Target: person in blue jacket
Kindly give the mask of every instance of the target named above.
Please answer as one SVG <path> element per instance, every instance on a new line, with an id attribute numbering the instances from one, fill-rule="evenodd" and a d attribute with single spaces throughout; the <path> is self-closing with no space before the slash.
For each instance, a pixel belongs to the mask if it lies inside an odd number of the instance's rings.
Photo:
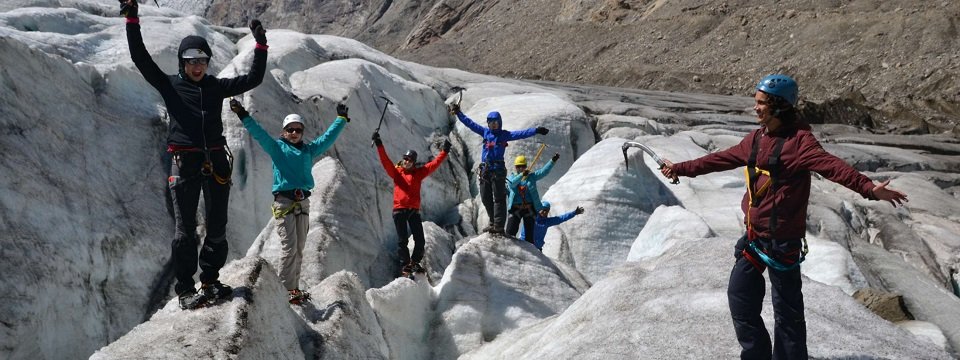
<path id="1" fill-rule="evenodd" d="M 467 128 L 483 137 L 481 156 L 478 172 L 481 199 L 489 219 L 489 226 L 483 230 L 492 233 L 504 234 L 504 225 L 507 209 L 505 182 L 507 171 L 504 160 L 504 154 L 509 141 L 527 138 L 538 134 L 545 135 L 550 131 L 544 127 L 531 128 L 517 131 L 502 130 L 502 119 L 499 111 L 493 111 L 487 114 L 487 128 L 478 124 L 461 112 L 459 105 L 451 104 L 451 111 Z"/>
<path id="2" fill-rule="evenodd" d="M 559 216 L 549 217 L 549 213 L 551 205 L 548 201 L 543 201 L 539 212 L 535 220 L 533 243 L 537 249 L 542 251 L 542 249 L 545 243 L 545 236 L 546 232 L 549 227 L 558 225 L 571 219 L 577 215 L 584 213 L 584 207 L 578 207 L 574 210 Z M 519 239 L 529 241 L 526 234 L 525 229 L 522 228 Z"/>
<path id="3" fill-rule="evenodd" d="M 242 121 L 243 125 L 271 158 L 273 162 L 273 180 L 272 192 L 274 196 L 272 211 L 282 249 L 278 273 L 280 280 L 288 292 L 290 304 L 300 304 L 311 296 L 299 288 L 299 281 L 303 251 L 309 227 L 309 199 L 314 183 L 311 171 L 314 160 L 330 148 L 350 120 L 348 116 L 348 107 L 343 104 L 337 104 L 337 118 L 324 134 L 311 142 L 303 142 L 303 135 L 305 128 L 302 117 L 297 114 L 290 114 L 282 121 L 283 132 L 279 138 L 274 138 L 265 131 L 237 100 L 230 100 L 230 107 Z"/>
<path id="4" fill-rule="evenodd" d="M 508 202 L 510 206 L 510 217 L 507 222 L 506 233 L 516 237 L 521 219 L 523 221 L 524 231 L 529 234 L 534 234 L 535 220 L 535 214 L 540 211 L 542 205 L 537 187 L 537 181 L 548 175 L 551 170 L 559 159 L 560 155 L 556 153 L 548 163 L 537 171 L 531 172 L 527 169 L 527 161 L 524 155 L 517 156 L 514 163 L 516 172 L 507 178 L 507 186 L 510 192 Z M 533 243 L 533 238 L 529 237 L 526 241 Z"/>

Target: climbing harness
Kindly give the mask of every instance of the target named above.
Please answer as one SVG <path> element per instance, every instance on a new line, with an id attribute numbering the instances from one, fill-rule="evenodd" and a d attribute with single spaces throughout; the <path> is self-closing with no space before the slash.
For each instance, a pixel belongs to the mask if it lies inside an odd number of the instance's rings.
<path id="1" fill-rule="evenodd" d="M 226 185 L 230 183 L 233 166 L 234 157 L 228 145 L 221 146 L 205 149 L 193 147 L 187 147 L 172 145 L 168 145 L 168 152 L 173 153 L 173 160 L 178 168 L 182 166 L 181 160 L 183 153 L 202 153 L 204 158 L 198 175 L 185 179 L 178 179 L 179 182 L 184 182 L 192 180 L 200 176 L 208 176 L 213 178 L 219 185 Z M 228 173 L 225 177 L 218 175 L 214 169 L 210 153 L 214 151 L 224 151 L 228 162 Z M 173 175 L 169 181 L 174 182 Z"/>
<path id="2" fill-rule="evenodd" d="M 301 201 L 309 197 L 311 192 L 298 189 L 294 189 L 294 190 L 280 191 L 274 193 L 276 201 L 280 196 L 294 201 L 289 207 L 284 208 L 276 205 L 271 206 L 272 213 L 275 219 L 281 219 L 292 213 L 295 215 L 305 215 L 308 213 L 302 209 Z"/>
<path id="3" fill-rule="evenodd" d="M 773 150 L 767 161 L 768 170 L 759 168 L 756 161 L 759 145 L 759 137 L 763 135 L 757 132 L 752 143 L 752 148 L 745 171 L 746 182 L 749 204 L 746 217 L 747 225 L 747 246 L 741 250 L 741 254 L 762 273 L 766 266 L 778 271 L 789 271 L 795 269 L 803 262 L 808 251 L 808 245 L 805 237 L 801 238 L 802 244 L 799 260 L 793 263 L 785 264 L 768 254 L 768 250 L 763 248 L 759 243 L 757 233 L 753 230 L 750 213 L 754 207 L 758 207 L 763 197 L 767 194 L 771 194 L 774 202 L 769 220 L 769 231 L 771 236 L 775 233 L 777 218 L 776 192 L 780 179 L 780 171 L 782 166 L 780 157 L 784 141 L 783 137 L 777 137 Z M 767 176 L 767 181 L 755 189 L 754 185 L 761 175 Z M 793 256 L 797 251 L 795 250 L 780 256 Z M 757 255 L 758 259 L 751 255 L 747 248 Z M 776 242 L 772 238 L 770 242 Z"/>

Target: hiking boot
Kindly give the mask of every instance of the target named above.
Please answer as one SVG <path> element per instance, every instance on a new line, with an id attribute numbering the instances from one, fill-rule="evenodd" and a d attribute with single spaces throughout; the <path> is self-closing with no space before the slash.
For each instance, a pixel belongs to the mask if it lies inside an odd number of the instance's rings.
<path id="1" fill-rule="evenodd" d="M 288 295 L 289 295 L 288 302 L 291 304 L 298 305 L 305 301 L 310 299 L 311 295 L 307 292 L 298 289 L 292 289 L 294 290 L 289 290 Z"/>
<path id="2" fill-rule="evenodd" d="M 424 273 L 427 271 L 418 263 L 413 263 L 411 269 L 413 273 Z"/>
<path id="3" fill-rule="evenodd" d="M 413 270 L 413 265 L 408 263 L 409 264 L 404 265 L 402 269 L 401 270 L 401 276 L 403 277 L 412 278 Z"/>
<path id="4" fill-rule="evenodd" d="M 232 287 L 222 284 L 219 280 L 213 283 L 201 285 L 200 292 L 206 296 L 210 302 L 227 298 L 232 294 Z"/>
<path id="5" fill-rule="evenodd" d="M 182 310 L 190 310 L 200 308 L 204 306 L 208 303 L 209 298 L 203 293 L 199 293 L 193 290 L 182 293 L 178 296 L 179 300 L 179 305 Z"/>
<path id="6" fill-rule="evenodd" d="M 487 232 L 491 234 L 498 235 L 504 235 L 505 231 L 502 226 L 493 226 L 488 228 Z"/>

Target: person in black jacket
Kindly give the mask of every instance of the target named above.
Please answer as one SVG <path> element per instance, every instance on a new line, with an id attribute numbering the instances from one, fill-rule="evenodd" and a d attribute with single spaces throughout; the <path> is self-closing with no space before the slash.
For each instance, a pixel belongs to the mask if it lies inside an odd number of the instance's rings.
<path id="1" fill-rule="evenodd" d="M 223 132 L 221 113 L 223 99 L 251 90 L 262 82 L 266 67 L 267 49 L 265 31 L 258 20 L 253 20 L 250 27 L 256 42 L 252 67 L 248 74 L 231 78 L 222 79 L 206 74 L 212 53 L 206 40 L 198 36 L 187 36 L 182 40 L 178 51 L 179 73 L 174 75 L 165 74 L 152 59 L 143 42 L 138 15 L 138 3 L 134 0 L 120 0 L 121 14 L 125 16 L 127 40 L 133 62 L 149 84 L 159 91 L 169 113 L 168 151 L 172 156 L 168 185 L 172 199 L 175 219 L 175 233 L 172 245 L 172 262 L 177 282 L 175 289 L 182 309 L 192 309 L 210 304 L 231 294 L 233 289 L 219 281 L 219 271 L 225 263 L 228 250 L 226 235 L 228 197 L 231 184 L 232 162 Z M 198 243 L 196 215 L 201 189 L 204 194 L 206 235 L 198 255 Z M 201 288 L 197 293 L 193 277 L 199 261 Z"/>

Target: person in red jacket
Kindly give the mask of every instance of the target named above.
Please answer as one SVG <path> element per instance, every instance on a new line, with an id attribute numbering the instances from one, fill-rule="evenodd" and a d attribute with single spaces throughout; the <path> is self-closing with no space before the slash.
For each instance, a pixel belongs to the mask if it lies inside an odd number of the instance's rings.
<path id="1" fill-rule="evenodd" d="M 666 160 L 660 172 L 668 178 L 689 177 L 746 166 L 747 188 L 741 206 L 745 214 L 746 233 L 735 246 L 735 262 L 728 285 L 728 302 L 738 340 L 742 348 L 741 359 L 788 359 L 807 359 L 806 332 L 799 265 L 806 251 L 805 236 L 807 208 L 811 186 L 811 171 L 850 189 L 867 199 L 888 201 L 896 207 L 907 201 L 906 195 L 888 187 L 889 180 L 877 184 L 837 157 L 825 151 L 811 132 L 810 126 L 799 121 L 795 107 L 798 99 L 797 83 L 788 76 L 776 74 L 763 78 L 756 86 L 754 110 L 761 128 L 750 132 L 738 145 L 689 161 L 674 164 Z M 761 315 L 765 286 L 763 272 L 768 266 L 775 320 L 773 348 Z"/>
<path id="2" fill-rule="evenodd" d="M 423 259 L 425 243 L 420 211 L 422 181 L 438 168 L 447 155 L 451 146 L 450 140 L 445 140 L 441 151 L 436 158 L 421 167 L 416 167 L 417 153 L 409 149 L 398 164 L 394 165 L 385 150 L 378 132 L 374 132 L 372 139 L 376 145 L 381 163 L 387 173 L 393 180 L 395 185 L 394 192 L 393 217 L 398 236 L 399 246 L 398 251 L 402 265 L 401 275 L 408 278 L 412 273 L 424 271 L 419 262 Z M 407 247 L 408 237 L 411 233 L 414 239 L 414 249 L 412 257 Z"/>

